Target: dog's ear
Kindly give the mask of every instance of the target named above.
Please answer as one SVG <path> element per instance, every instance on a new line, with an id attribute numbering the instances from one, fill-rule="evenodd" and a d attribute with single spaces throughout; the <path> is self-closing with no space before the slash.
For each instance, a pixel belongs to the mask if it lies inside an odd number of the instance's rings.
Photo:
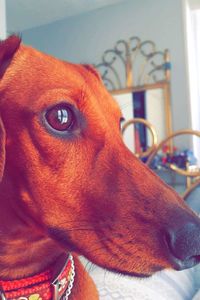
<path id="1" fill-rule="evenodd" d="M 2 120 L 0 116 L 0 182 L 1 182 L 3 177 L 5 164 L 6 153 L 5 148 L 5 142 L 6 138 L 4 126 Z"/>
<path id="2" fill-rule="evenodd" d="M 0 41 L 0 81 L 3 76 L 13 57 L 19 46 L 21 42 L 21 38 L 15 35 L 13 35 L 3 41 Z M 5 140 L 6 138 L 4 126 L 1 117 L 0 118 L 0 181 L 1 183 L 3 177 L 5 164 L 5 158 L 6 154 L 5 147 Z"/>
<path id="3" fill-rule="evenodd" d="M 18 49 L 20 45 L 21 41 L 21 39 L 20 37 L 16 35 L 12 35 L 5 40 L 4 41 L 0 41 L 0 79 L 2 78 L 13 57 L 15 53 Z"/>

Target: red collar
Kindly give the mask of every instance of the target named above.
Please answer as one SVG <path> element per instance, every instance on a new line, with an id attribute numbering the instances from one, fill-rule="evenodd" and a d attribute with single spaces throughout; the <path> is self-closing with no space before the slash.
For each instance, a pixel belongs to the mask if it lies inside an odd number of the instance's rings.
<path id="1" fill-rule="evenodd" d="M 63 299 L 67 300 L 71 292 L 73 285 L 75 274 L 75 270 L 73 257 L 70 253 L 66 261 L 60 272 L 52 282 L 52 270 L 50 269 L 39 274 L 31 277 L 25 278 L 19 280 L 7 281 L 0 280 L 0 300 L 59 300 Z"/>

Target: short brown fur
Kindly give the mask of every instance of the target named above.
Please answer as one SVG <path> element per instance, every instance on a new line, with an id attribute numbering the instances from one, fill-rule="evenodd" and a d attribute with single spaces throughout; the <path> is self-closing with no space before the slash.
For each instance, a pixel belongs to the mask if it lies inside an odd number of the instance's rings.
<path id="1" fill-rule="evenodd" d="M 85 255 L 91 261 L 107 269 L 124 274 L 140 276 L 149 276 L 158 270 L 175 267 L 165 246 L 163 235 L 164 228 L 174 228 L 186 218 L 197 219 L 194 213 L 190 211 L 178 194 L 164 183 L 125 147 L 119 128 L 121 113 L 117 105 L 105 88 L 94 70 L 90 67 L 67 63 L 28 47 L 20 44 L 20 39 L 15 36 L 0 44 L 0 111 L 1 115 L 0 154 L 0 169 L 2 176 L 0 191 L 0 278 L 10 280 L 25 277 L 40 272 L 69 252 L 73 252 L 75 256 L 76 274 L 75 283 L 70 300 L 97 300 L 98 296 L 94 283 L 80 263 L 77 254 Z M 43 114 L 49 107 L 64 101 L 76 109 L 79 119 L 77 127 L 70 138 L 57 136 L 48 131 L 42 121 Z"/>

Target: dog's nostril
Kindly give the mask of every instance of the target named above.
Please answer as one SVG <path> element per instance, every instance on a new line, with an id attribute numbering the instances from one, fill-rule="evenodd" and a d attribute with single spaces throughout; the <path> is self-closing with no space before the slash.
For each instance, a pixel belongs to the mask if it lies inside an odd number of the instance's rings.
<path id="1" fill-rule="evenodd" d="M 187 223 L 182 226 L 182 227 L 175 230 L 168 229 L 165 233 L 164 239 L 168 249 L 171 255 L 176 259 L 183 263 L 184 266 L 189 267 L 194 265 L 200 262 L 200 224 L 199 222 L 197 223 Z"/>

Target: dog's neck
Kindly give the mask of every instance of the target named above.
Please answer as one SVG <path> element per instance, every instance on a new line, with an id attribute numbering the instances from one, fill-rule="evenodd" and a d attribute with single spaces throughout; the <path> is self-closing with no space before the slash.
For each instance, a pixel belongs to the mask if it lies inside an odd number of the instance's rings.
<path id="1" fill-rule="evenodd" d="M 10 280 L 17 279 L 37 274 L 56 262 L 60 256 L 65 255 L 63 250 L 51 239 L 32 225 L 27 225 L 21 217 L 14 212 L 17 211 L 13 208 L 12 201 L 10 197 L 14 197 L 11 192 L 13 187 L 10 187 L 6 184 L 6 189 L 4 184 L 2 183 L 0 190 L 0 279 L 8 279 Z M 9 193 L 5 190 L 9 188 Z"/>
<path id="2" fill-rule="evenodd" d="M 30 230 L 23 231 L 18 230 L 17 230 L 7 234 L 1 232 L 0 237 L 0 278 L 12 280 L 27 277 L 39 273 L 44 270 L 57 261 L 60 256 L 65 254 L 49 239 L 35 234 Z M 30 241 L 32 238 L 32 242 Z"/>

